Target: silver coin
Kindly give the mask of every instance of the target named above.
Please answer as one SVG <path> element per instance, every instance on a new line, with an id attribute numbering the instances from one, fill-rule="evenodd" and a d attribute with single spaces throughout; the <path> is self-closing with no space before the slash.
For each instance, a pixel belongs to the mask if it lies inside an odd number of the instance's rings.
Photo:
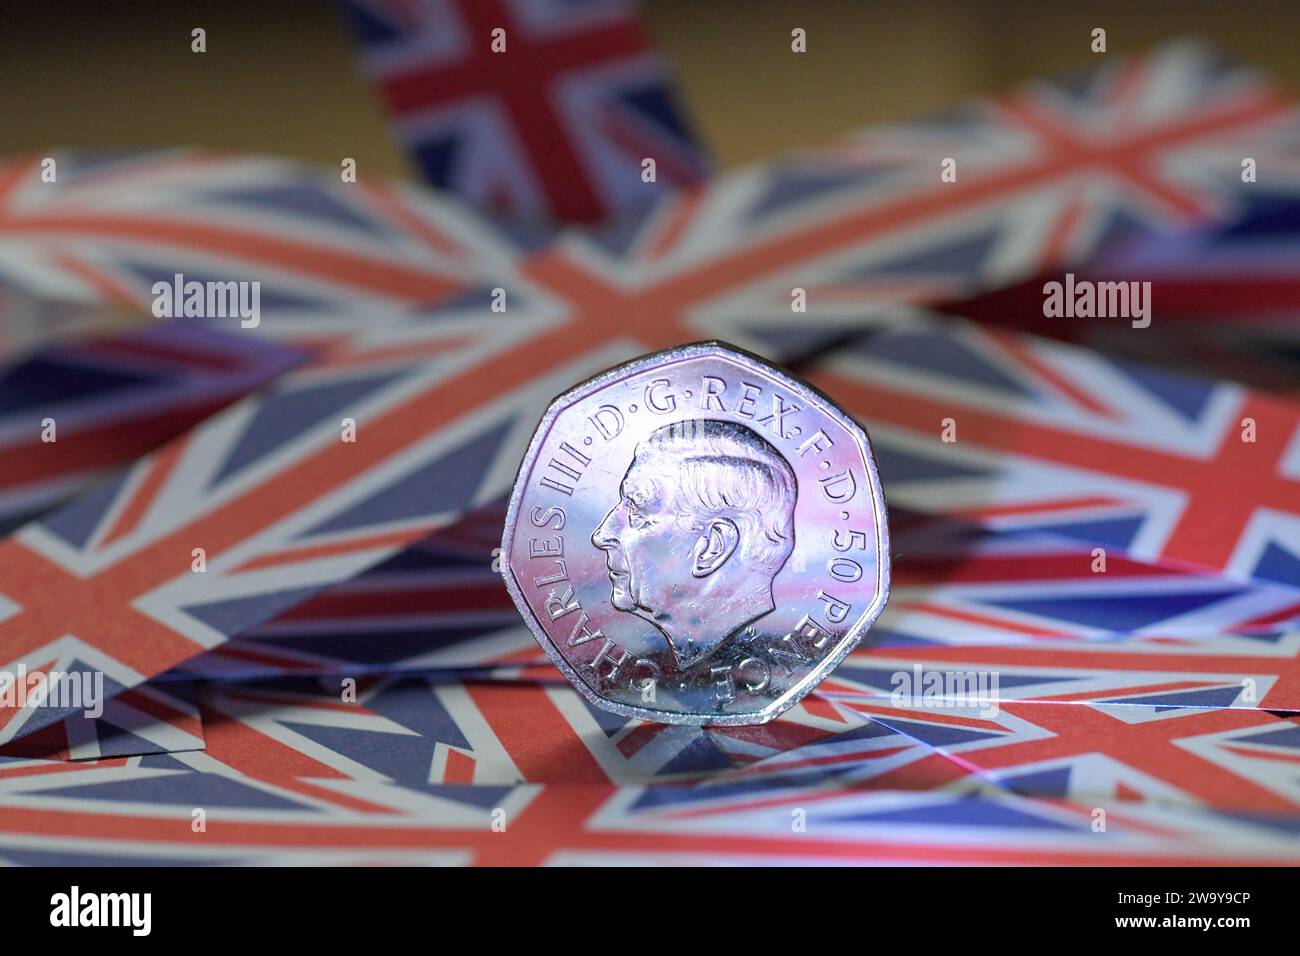
<path id="1" fill-rule="evenodd" d="M 543 416 L 518 472 L 503 533 L 503 571 L 509 591 L 541 647 L 575 687 L 595 706 L 626 716 L 673 724 L 742 725 L 768 722 L 807 694 L 848 654 L 885 606 L 889 585 L 889 546 L 885 504 L 868 437 L 856 422 L 822 393 L 748 353 L 714 341 L 669 349 L 608 370 L 555 398 Z"/>

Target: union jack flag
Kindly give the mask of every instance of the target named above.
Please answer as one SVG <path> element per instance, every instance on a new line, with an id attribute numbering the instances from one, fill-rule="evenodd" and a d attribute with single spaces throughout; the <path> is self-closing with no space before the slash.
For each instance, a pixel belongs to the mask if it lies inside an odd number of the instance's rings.
<path id="1" fill-rule="evenodd" d="M 789 791 L 669 786 L 633 787 L 576 783 L 514 786 L 400 785 L 384 781 L 234 779 L 175 766 L 174 758 L 147 756 L 99 765 L 53 764 L 0 769 L 0 856 L 8 862 L 47 865 L 227 863 L 296 865 L 393 864 L 555 865 L 570 864 L 862 864 L 1243 865 L 1293 862 L 1298 847 L 1293 816 L 1138 803 L 1111 805 L 1103 829 L 1096 828 L 1096 804 L 998 793 L 888 790 L 831 783 Z M 203 802 L 206 822 L 201 832 L 193 827 L 195 801 Z"/>
<path id="2" fill-rule="evenodd" d="M 918 511 L 951 514 L 998 528 L 1032 528 L 1118 550 L 1138 560 L 1167 562 L 1237 578 L 1300 585 L 1300 406 L 1229 383 L 1198 380 L 1102 357 L 1073 347 L 1010 332 L 966 326 L 899 329 L 873 336 L 837 353 L 812 372 L 811 381 L 841 399 L 870 429 L 892 501 Z"/>
<path id="3" fill-rule="evenodd" d="M 1120 358 L 1163 367 L 1201 377 L 1229 379 L 1294 398 L 1300 377 L 1294 355 L 1296 338 L 1293 321 L 1285 316 L 1285 291 L 1278 289 L 1277 313 L 1247 313 L 1225 310 L 1214 315 L 1203 313 L 1192 301 L 1202 283 L 1200 276 L 1177 277 L 1155 265 L 1095 266 L 1081 268 L 1078 278 L 1091 282 L 1149 282 L 1152 324 L 1137 330 L 1125 322 L 1043 318 L 1044 285 L 1062 280 L 1060 272 L 936 306 L 935 314 L 959 316 L 973 321 L 1048 336 Z M 1241 295 L 1239 303 L 1248 302 L 1254 294 L 1272 298 L 1272 286 L 1282 286 L 1286 277 L 1256 274 L 1257 286 L 1250 291 L 1251 279 L 1243 274 L 1230 282 Z M 1161 238 L 1161 247 L 1172 240 Z"/>
<path id="4" fill-rule="evenodd" d="M 44 183 L 40 158 L 10 159 L 0 164 L 0 282 L 42 297 L 151 309 L 155 282 L 171 283 L 178 272 L 188 280 L 257 281 L 266 329 L 303 337 L 319 337 L 331 329 L 350 331 L 396 309 L 438 301 L 452 303 L 481 285 L 498 286 L 518 248 L 498 230 L 452 200 L 413 188 L 359 180 L 345 184 L 338 173 L 271 157 L 229 156 L 181 149 L 123 153 L 55 152 L 57 181 Z"/>
<path id="5" fill-rule="evenodd" d="M 7 532 L 84 490 L 94 481 L 127 464 L 306 359 L 300 350 L 217 330 L 168 322 L 121 332 L 105 332 L 64 343 L 50 344 L 0 365 L 0 529 Z"/>
<path id="6" fill-rule="evenodd" d="M 1242 149 L 1292 137 L 1300 120 L 1276 92 L 1247 69 L 1224 66 L 1208 49 L 1176 45 L 1126 67 L 1105 69 L 1084 86 L 1041 84 L 1001 100 L 972 106 L 968 122 L 914 123 L 777 164 L 733 172 L 661 201 L 648 215 L 595 234 L 569 234 L 518 264 L 497 233 L 465 218 L 453 203 L 417 198 L 267 160 L 211 158 L 189 153 L 137 156 L 88 172 L 81 199 L 72 202 L 77 156 L 64 192 L 40 183 L 35 161 L 7 166 L 8 212 L 0 222 L 0 273 L 46 293 L 105 296 L 135 271 L 132 301 L 141 302 L 150 283 L 178 272 L 275 281 L 289 303 L 285 314 L 310 316 L 316 334 L 342 298 L 354 307 L 342 320 L 355 329 L 357 306 L 438 302 L 456 305 L 488 288 L 508 288 L 513 316 L 521 304 L 554 320 L 551 331 L 527 344 L 534 363 L 546 363 L 562 338 L 602 345 L 634 335 L 644 348 L 716 336 L 782 359 L 808 352 L 898 305 L 948 298 L 1037 273 L 1046 262 L 1085 255 L 1136 209 L 1152 222 L 1170 227 L 1235 209 L 1243 186 L 1236 163 Z M 1076 196 L 1068 220 L 1101 223 L 1046 257 L 1044 205 L 1067 193 Z M 939 182 L 938 162 L 952 153 L 974 159 L 954 183 Z M 1087 129 L 1087 148 L 1075 150 L 1047 133 L 1049 116 L 1060 129 Z M 76 277 L 83 263 L 118 280 L 107 284 Z M 135 257 L 148 250 L 154 263 L 140 280 Z M 503 379 L 528 374 L 529 366 L 505 363 Z M 795 289 L 806 294 L 807 313 L 792 309 Z M 1018 146 L 1007 151 L 987 145 L 1011 138 Z M 1127 190 L 1138 190 L 1146 199 L 1135 207 Z M 85 202 L 109 207 L 87 215 Z"/>
<path id="7" fill-rule="evenodd" d="M 1239 155 L 1293 138 L 1297 117 L 1256 78 L 1195 48 L 1178 47 L 1078 85 L 1045 86 L 971 109 L 961 121 L 900 127 L 681 193 L 618 228 L 566 236 L 528 256 L 441 205 L 417 219 L 485 257 L 432 252 L 411 219 L 333 182 L 289 198 L 282 166 L 269 170 L 277 202 L 227 205 L 216 246 L 198 237 L 200 218 L 217 199 L 197 189 L 147 216 L 147 185 L 121 192 L 126 212 L 23 219 L 0 247 L 0 270 L 15 283 L 93 299 L 107 294 L 51 252 L 74 252 L 119 276 L 158 226 L 223 278 L 268 276 L 278 289 L 332 282 L 347 288 L 275 312 L 273 333 L 330 341 L 310 365 L 208 420 L 103 486 L 0 542 L 0 667 L 103 672 L 112 695 L 189 687 L 154 676 L 215 678 L 194 693 L 197 727 L 182 708 L 139 749 L 101 745 L 99 760 L 69 760 L 67 712 L 8 712 L 0 739 L 52 744 L 0 762 L 0 857 L 20 861 L 434 862 L 753 861 L 1180 863 L 1295 861 L 1295 816 L 1286 784 L 1267 783 L 1234 806 L 1175 777 L 1126 791 L 1137 777 L 1114 764 L 1057 792 L 1010 779 L 954 749 L 959 731 L 1003 741 L 1068 735 L 1040 725 L 1061 707 L 1135 725 L 1161 718 L 1168 747 L 1225 732 L 1249 764 L 1288 762 L 1281 710 L 1300 710 L 1296 635 L 1268 628 L 1290 621 L 1294 463 L 1291 408 L 1233 386 L 1174 378 L 1018 336 L 923 325 L 876 333 L 812 367 L 816 381 L 867 419 L 896 504 L 1016 535 L 959 548 L 950 567 L 916 565 L 916 583 L 985 620 L 940 627 L 931 608 L 906 606 L 784 722 L 726 731 L 653 727 L 595 712 L 536 662 L 521 629 L 497 618 L 488 537 L 471 520 L 505 493 L 539 406 L 573 381 L 643 350 L 716 335 L 784 360 L 800 357 L 896 310 L 1023 277 L 1091 253 L 1133 214 L 1164 227 L 1240 209 Z M 999 672 L 1005 714 L 986 727 L 946 726 L 930 711 L 893 705 L 891 676 L 914 666 Z M 392 243 L 398 270 L 321 278 L 310 208 L 361 203 L 378 236 L 331 221 L 327 254 L 355 243 L 367 265 L 382 264 Z M 1099 542 L 1111 552 L 1110 609 L 1094 603 L 1069 620 L 1084 580 L 1052 580 L 1046 561 L 1077 562 Z M 1259 429 L 1240 499 L 1213 455 L 1248 411 Z M 1123 589 L 1163 601 L 1154 618 L 1120 617 Z M 369 650 L 343 648 L 373 608 L 388 602 Z M 177 262 L 155 244 L 156 266 L 133 280 L 136 299 Z M 224 226 L 250 238 L 269 225 L 278 241 L 244 257 Z M 1032 581 L 1010 575 L 999 556 L 1015 553 L 1043 564 Z M 1273 509 L 1264 541 L 1250 537 L 1245 507 Z M 1193 505 L 1216 520 L 1213 536 L 1180 526 Z M 40 193 L 27 165 L 19 192 L 37 206 L 67 194 Z M 1105 832 L 1092 827 L 1096 793 L 1115 800 Z M 1222 603 L 1190 601 L 1218 591 L 1208 573 L 1225 571 Z M 956 418 L 957 443 L 939 443 L 944 414 Z M 939 163 L 957 157 L 957 182 L 939 182 Z M 486 306 L 499 287 L 511 303 L 502 317 Z M 208 808 L 206 836 L 191 827 L 194 806 Z M 354 670 L 359 700 L 338 696 Z M 113 208 L 112 191 L 89 190 L 94 201 Z M 1091 759 L 1062 747 L 1061 761 Z"/>
<path id="8" fill-rule="evenodd" d="M 712 855 L 735 862 L 784 861 L 1102 863 L 1280 862 L 1294 857 L 1294 786 L 1283 763 L 1293 750 L 1295 722 L 1266 713 L 1144 706 L 1090 708 L 1112 733 L 1085 733 L 1079 705 L 1005 705 L 994 720 L 971 718 L 955 708 L 891 708 L 847 695 L 814 695 L 773 725 L 716 732 L 641 724 L 592 711 L 569 687 L 450 680 L 431 674 L 362 682 L 356 701 L 342 700 L 336 682 L 291 680 L 211 686 L 199 698 L 205 749 L 61 765 L 47 760 L 12 758 L 0 765 L 0 845 L 13 862 L 157 861 L 410 862 L 593 862 L 613 852 L 691 863 L 702 839 Z M 194 804 L 204 805 L 208 826 L 199 837 L 189 825 Z M 1235 775 L 1254 773 L 1259 762 L 1267 769 L 1243 789 Z M 1099 802 L 1108 814 L 1104 830 L 1093 827 Z M 521 781 L 548 781 L 544 789 L 519 789 Z M 649 790 L 626 784 L 654 780 Z M 484 838 L 510 836 L 502 846 Z"/>
<path id="9" fill-rule="evenodd" d="M 1293 393 L 1299 388 L 1296 318 L 1300 311 L 1300 197 L 1300 175 L 1284 178 L 1271 166 L 1270 182 L 1243 189 L 1233 221 L 1172 235 L 1141 232 L 1099 248 L 1095 257 L 1078 268 L 1079 278 L 1095 282 L 1149 282 L 1153 324 L 1137 331 L 1122 323 L 1043 318 L 1041 314 L 1044 282 L 1061 280 L 1060 274 L 1047 273 L 1030 280 L 944 304 L 938 308 L 944 313 L 1051 336 L 1109 353 L 1211 376 L 1229 378 L 1274 391 Z"/>
<path id="10" fill-rule="evenodd" d="M 1300 617 L 1300 588 L 1266 582 L 1245 583 L 1131 559 L 1121 554 L 1098 554 L 1086 544 L 1068 537 L 1036 532 L 996 531 L 944 515 L 918 515 L 896 508 L 891 515 L 891 536 L 897 556 L 892 566 L 890 603 L 872 631 L 918 642 L 1018 643 L 1140 635 L 1210 636 L 1226 633 L 1266 633 L 1291 629 Z"/>
<path id="11" fill-rule="evenodd" d="M 878 645 L 858 650 L 821 687 L 822 695 L 843 694 L 887 699 L 910 686 L 914 689 L 946 674 L 998 675 L 1000 700 L 1152 705 L 1176 707 L 1232 707 L 1244 709 L 1300 710 L 1300 634 L 1286 632 L 1265 634 L 1198 636 L 1145 636 L 1098 640 L 1059 639 L 1026 644 L 972 641 L 922 644 L 885 635 Z M 964 687 L 939 694 L 940 699 L 966 699 L 973 695 Z M 909 676 L 911 682 L 900 682 L 898 675 Z"/>
<path id="12" fill-rule="evenodd" d="M 891 538 L 895 551 L 890 604 L 871 630 L 870 645 L 900 647 L 906 644 L 1024 645 L 1062 641 L 1150 636 L 1178 644 L 1192 638 L 1276 634 L 1291 628 L 1300 614 L 1300 589 L 1268 583 L 1239 583 L 1110 554 L 1100 574 L 1092 550 L 1075 540 L 1030 532 L 995 532 L 944 516 L 917 515 L 895 508 L 891 514 Z M 354 579 L 343 581 L 218 647 L 186 661 L 158 679 L 244 679 L 282 675 L 354 675 L 434 669 L 545 679 L 556 676 L 522 622 L 490 561 L 503 508 L 496 503 L 470 514 Z"/>
<path id="13" fill-rule="evenodd" d="M 341 183 L 336 175 L 273 159 L 224 157 L 181 151 L 112 157 L 60 153 L 59 184 L 42 183 L 37 160 L 9 162 L 0 180 L 0 277 L 41 294 L 144 304 L 151 284 L 176 273 L 260 280 L 285 312 L 322 320 L 346 305 L 367 307 L 447 302 L 484 287 L 509 286 L 522 297 L 533 295 L 579 319 L 604 306 L 625 317 L 627 330 L 669 345 L 710 333 L 782 355 L 812 347 L 819 333 L 860 329 L 864 318 L 892 306 L 944 299 L 1034 275 L 1047 264 L 1081 259 L 1135 215 L 1164 228 L 1236 213 L 1246 191 L 1238 164 L 1243 149 L 1276 150 L 1294 140 L 1300 119 L 1288 103 L 1250 70 L 1224 64 L 1211 50 L 1178 44 L 1127 64 L 1108 66 L 1081 84 L 1039 84 L 947 117 L 873 132 L 769 166 L 739 170 L 665 199 L 648 215 L 594 235 L 570 234 L 513 270 L 518 247 L 450 201 L 367 183 Z M 939 162 L 948 156 L 962 160 L 956 183 L 939 181 Z M 792 313 L 792 288 L 807 294 L 808 313 Z"/>
<path id="14" fill-rule="evenodd" d="M 1037 274 L 1048 263 L 1084 258 L 1136 213 L 1168 229 L 1237 211 L 1243 187 L 1236 164 L 1240 149 L 1292 135 L 1300 117 L 1250 72 L 1227 68 L 1196 47 L 1173 47 L 1125 70 L 1105 70 L 1084 88 L 1043 85 L 994 103 L 976 105 L 968 124 L 914 124 L 843 146 L 831 161 L 816 151 L 773 165 L 730 173 L 663 201 L 639 221 L 593 234 L 568 234 L 520 264 L 517 289 L 524 298 L 560 311 L 596 345 L 615 334 L 634 335 L 646 346 L 668 346 L 703 337 L 718 337 L 787 360 L 861 331 L 865 323 L 891 321 L 900 306 L 934 302 Z M 1076 196 L 1066 220 L 1093 224 L 1053 252 L 1044 238 L 1054 220 L 1041 214 L 1045 203 L 1052 210 L 1062 195 Z M 994 150 L 951 183 L 939 181 L 939 161 L 948 154 L 981 155 L 981 142 L 1016 141 L 1016 150 Z M 1059 127 L 1087 129 L 1088 147 L 1073 151 L 1041 129 L 1051 115 Z M 1123 86 L 1126 107 L 1110 102 Z M 1194 109 L 1184 93 L 1191 88 L 1200 98 Z M 1133 189 L 1148 198 L 1132 203 Z M 1039 121 L 1030 131 L 1025 114 Z"/>
<path id="15" fill-rule="evenodd" d="M 185 661 L 159 679 L 219 678 L 225 680 L 292 674 L 355 675 L 430 670 L 494 670 L 546 663 L 540 648 L 521 622 L 492 558 L 499 546 L 505 505 L 498 502 L 474 511 L 360 575 L 337 584 L 218 647 Z"/>
<path id="16" fill-rule="evenodd" d="M 1278 326 L 1295 333 L 1294 317 L 1300 310 L 1300 276 L 1295 265 L 1300 254 L 1300 173 L 1291 190 L 1263 188 L 1241 204 L 1240 214 L 1229 224 L 1157 242 L 1152 236 L 1131 240 L 1095 259 L 1088 271 L 1103 277 L 1121 270 L 1149 277 L 1161 298 L 1161 310 L 1179 323 L 1220 321 L 1238 328 Z"/>
<path id="17" fill-rule="evenodd" d="M 633 3 L 620 0 L 344 0 L 362 47 L 363 65 L 386 99 L 401 138 L 429 183 L 460 196 L 486 211 L 522 219 L 591 223 L 652 204 L 665 188 L 696 183 L 708 165 L 685 121 L 661 61 L 652 48 Z M 654 180 L 643 179 L 643 160 L 655 160 Z"/>
<path id="18" fill-rule="evenodd" d="M 564 682 L 482 679 L 435 671 L 361 680 L 353 702 L 341 700 L 347 685 L 340 678 L 286 679 L 213 683 L 202 699 L 206 745 L 203 754 L 179 760 L 201 770 L 246 773 L 249 761 L 268 765 L 274 752 L 286 754 L 279 764 L 312 761 L 317 769 L 302 776 L 340 776 L 349 780 L 382 779 L 418 785 L 429 783 L 489 785 L 566 782 L 611 782 L 616 784 L 723 782 L 732 768 L 743 768 L 869 723 L 867 717 L 814 703 L 761 727 L 717 728 L 679 728 L 613 716 L 590 706 Z M 925 754 L 904 746 L 913 761 Z"/>
<path id="19" fill-rule="evenodd" d="M 1296 331 L 1300 308 L 1300 256 L 1300 151 L 1297 147 L 1289 182 L 1261 185 L 1230 225 L 1196 231 L 1173 240 L 1143 237 L 1102 252 L 1086 269 L 1088 275 L 1102 280 L 1140 276 L 1151 283 L 1153 301 L 1158 301 L 1164 343 L 1175 358 L 1217 374 L 1292 394 L 1300 389 L 1300 331 Z"/>
<path id="20" fill-rule="evenodd" d="M 101 761 L 105 759 L 201 750 L 205 746 L 201 719 L 190 686 L 172 682 L 166 689 L 144 684 L 102 702 L 102 713 L 98 716 L 76 715 L 0 747 L 0 767 L 28 766 L 33 761 L 69 760 L 78 761 Z"/>
<path id="21" fill-rule="evenodd" d="M 511 477 L 539 402 L 557 390 L 557 380 L 544 378 L 502 394 L 481 377 L 476 392 L 464 390 L 465 371 L 502 347 L 445 323 L 419 336 L 404 335 L 401 349 L 362 347 L 283 378 L 268 392 L 237 404 L 143 460 L 123 475 L 0 542 L 1 659 L 12 669 L 103 670 L 118 689 L 132 686 L 303 600 L 327 584 L 356 575 L 469 508 L 499 496 Z M 65 714 L 28 707 L 9 710 L 1 738 L 36 729 Z"/>
<path id="22" fill-rule="evenodd" d="M 33 297 L 0 284 L 0 358 L 31 350 L 48 341 L 62 340 L 93 333 L 124 329 L 141 324 L 144 318 L 137 310 L 106 308 L 98 304 L 84 305 Z"/>
<path id="23" fill-rule="evenodd" d="M 871 774 L 857 767 L 854 779 L 873 778 L 878 786 L 933 788 L 965 776 L 947 761 L 938 775 L 932 752 L 850 710 L 812 702 L 763 727 L 713 729 L 673 728 L 614 717 L 590 707 L 568 685 L 470 679 L 428 672 L 362 681 L 349 700 L 346 681 L 287 678 L 254 682 L 221 682 L 185 696 L 197 698 L 197 707 L 187 706 L 191 733 L 170 748 L 146 746 L 99 755 L 104 757 L 171 752 L 173 758 L 162 765 L 224 776 L 245 785 L 295 789 L 333 807 L 355 807 L 346 788 L 380 781 L 420 789 L 431 783 L 496 786 L 530 782 L 700 783 L 715 788 L 729 785 L 731 769 L 757 768 L 734 779 L 736 784 L 790 788 L 790 774 L 824 773 L 826 758 L 819 754 L 770 766 L 770 760 L 834 738 L 838 753 L 852 737 L 855 751 L 872 753 Z M 53 738 L 51 727 L 6 748 L 12 768 L 38 766 L 60 755 L 34 743 L 37 737 L 47 746 Z M 153 709 L 161 714 L 163 697 L 150 690 L 124 693 L 131 701 L 152 693 Z M 340 787 L 331 799 L 328 780 Z M 156 761 L 138 761 L 134 766 L 154 766 Z M 99 766 L 122 764 L 101 759 Z"/>
<path id="24" fill-rule="evenodd" d="M 874 719 L 927 743 L 971 770 L 1016 793 L 1076 800 L 1115 800 L 1186 804 L 1230 810 L 1295 814 L 1300 807 L 1296 768 L 1300 760 L 1300 715 L 1276 715 L 1267 711 L 1200 707 L 1112 705 L 1096 703 L 1002 703 L 993 717 L 976 716 L 970 707 L 954 706 L 871 707 Z"/>

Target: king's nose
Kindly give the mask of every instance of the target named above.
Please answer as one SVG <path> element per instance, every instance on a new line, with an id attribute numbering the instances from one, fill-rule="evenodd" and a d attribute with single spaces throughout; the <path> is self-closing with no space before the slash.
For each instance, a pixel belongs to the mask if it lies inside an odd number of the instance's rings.
<path id="1" fill-rule="evenodd" d="M 607 550 L 616 546 L 616 540 L 612 532 L 611 521 L 615 512 L 612 508 L 592 533 L 591 540 L 596 547 L 603 550 Z"/>

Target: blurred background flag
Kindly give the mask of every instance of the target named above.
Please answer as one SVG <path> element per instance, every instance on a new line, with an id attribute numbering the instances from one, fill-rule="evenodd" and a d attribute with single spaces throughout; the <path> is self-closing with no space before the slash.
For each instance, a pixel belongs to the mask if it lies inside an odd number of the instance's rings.
<path id="1" fill-rule="evenodd" d="M 343 0 L 361 50 L 363 66 L 389 107 L 396 133 L 429 183 L 458 195 L 482 209 L 506 218 L 591 223 L 652 203 L 662 189 L 699 182 L 709 164 L 694 137 L 634 3 L 611 0 Z M 654 160 L 653 181 L 643 164 Z"/>

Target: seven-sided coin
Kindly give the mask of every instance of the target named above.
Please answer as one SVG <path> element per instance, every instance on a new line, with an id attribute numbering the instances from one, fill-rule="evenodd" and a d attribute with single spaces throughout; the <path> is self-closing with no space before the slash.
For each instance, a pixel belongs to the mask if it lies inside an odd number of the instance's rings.
<path id="1" fill-rule="evenodd" d="M 749 353 L 710 341 L 676 348 L 605 371 L 556 398 L 542 418 L 519 470 L 502 538 L 505 579 L 520 612 L 548 656 L 589 702 L 616 713 L 665 723 L 737 725 L 766 722 L 797 702 L 843 659 L 878 615 L 888 597 L 889 563 L 885 504 L 867 434 L 832 399 Z"/>

